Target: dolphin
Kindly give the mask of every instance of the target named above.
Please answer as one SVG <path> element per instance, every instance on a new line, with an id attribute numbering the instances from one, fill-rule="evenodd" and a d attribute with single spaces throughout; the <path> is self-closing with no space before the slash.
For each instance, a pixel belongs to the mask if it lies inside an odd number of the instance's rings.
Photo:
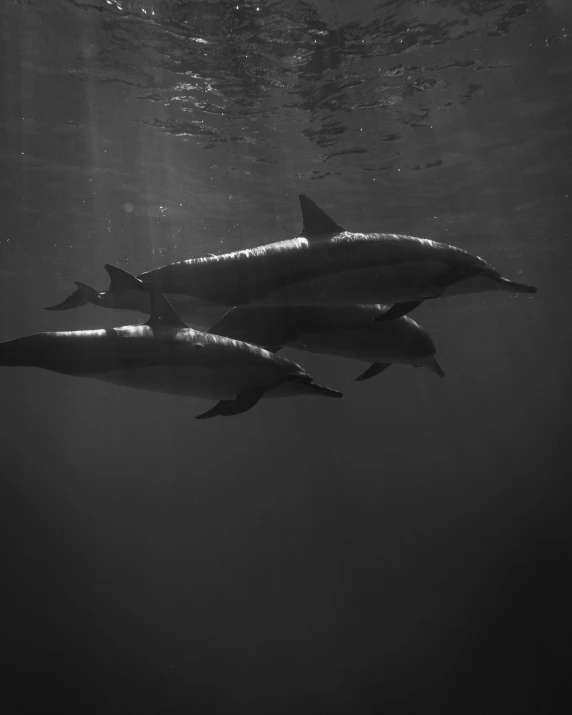
<path id="1" fill-rule="evenodd" d="M 344 357 L 372 363 L 356 380 L 360 381 L 376 376 L 394 363 L 424 366 L 442 378 L 445 374 L 435 358 L 436 349 L 430 333 L 409 317 L 402 317 L 389 321 L 376 322 L 375 319 L 386 311 L 388 307 L 381 305 L 356 305 L 352 306 L 297 306 L 273 307 L 243 306 L 232 309 L 211 328 L 211 332 L 258 345 L 276 353 L 285 346 L 298 350 Z"/>
<path id="2" fill-rule="evenodd" d="M 377 320 L 389 320 L 408 314 L 425 300 L 466 293 L 500 290 L 521 293 L 536 293 L 536 287 L 506 279 L 484 260 L 452 245 L 406 235 L 350 232 L 337 223 L 309 198 L 301 193 L 300 198 L 304 228 L 296 238 L 225 254 L 208 256 L 174 263 L 140 274 L 137 278 L 144 291 L 158 290 L 176 303 L 174 296 L 190 297 L 203 305 L 232 307 L 243 305 L 279 306 L 283 305 L 392 304 L 391 308 Z M 89 302 L 119 308 L 129 307 L 125 291 L 114 290 L 113 282 L 108 291 L 101 293 L 93 291 L 90 298 L 82 286 L 71 296 L 51 310 L 62 310 Z"/>
<path id="3" fill-rule="evenodd" d="M 253 407 L 261 398 L 305 394 L 341 397 L 341 392 L 317 384 L 302 367 L 284 358 L 258 347 L 239 341 L 190 329 L 179 317 L 163 295 L 152 293 L 151 298 L 151 315 L 147 323 L 108 329 L 40 333 L 0 343 L 0 365 L 37 367 L 68 375 L 81 376 L 121 385 L 164 393 L 219 400 L 213 408 L 197 416 L 201 419 L 239 414 Z"/>

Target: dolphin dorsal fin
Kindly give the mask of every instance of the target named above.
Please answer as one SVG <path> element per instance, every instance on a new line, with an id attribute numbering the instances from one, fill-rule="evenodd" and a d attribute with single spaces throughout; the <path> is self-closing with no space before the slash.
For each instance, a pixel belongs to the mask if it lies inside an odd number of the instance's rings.
<path id="1" fill-rule="evenodd" d="M 108 272 L 110 279 L 110 283 L 109 292 L 114 293 L 122 293 L 133 290 L 142 290 L 143 286 L 142 282 L 132 274 L 120 268 L 110 264 L 105 264 L 104 268 Z"/>
<path id="2" fill-rule="evenodd" d="M 151 301 L 151 310 L 150 317 L 146 324 L 153 330 L 162 329 L 184 329 L 188 328 L 187 324 L 179 317 L 166 297 L 162 293 L 152 290 L 150 295 Z"/>
<path id="3" fill-rule="evenodd" d="M 303 224 L 303 229 L 300 236 L 309 239 L 321 237 L 325 235 L 330 235 L 344 232 L 346 229 L 339 225 L 312 200 L 302 193 L 299 197 L 302 212 Z"/>

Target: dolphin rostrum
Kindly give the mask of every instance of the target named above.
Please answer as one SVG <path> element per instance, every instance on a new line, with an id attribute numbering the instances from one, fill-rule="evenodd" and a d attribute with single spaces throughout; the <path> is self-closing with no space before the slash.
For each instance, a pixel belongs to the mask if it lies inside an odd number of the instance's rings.
<path id="1" fill-rule="evenodd" d="M 441 377 L 445 375 L 435 358 L 435 345 L 428 331 L 407 316 L 388 321 L 376 322 L 376 318 L 385 313 L 387 307 L 380 305 L 355 305 L 351 306 L 296 306 L 274 307 L 242 306 L 232 309 L 211 328 L 211 332 L 258 345 L 275 353 L 285 346 L 300 350 L 349 358 L 372 363 L 356 380 L 364 380 L 375 376 L 394 363 L 424 366 Z"/>
<path id="2" fill-rule="evenodd" d="M 160 291 L 170 299 L 176 296 L 192 299 L 208 306 L 267 305 L 395 304 L 380 320 L 388 320 L 405 315 L 427 299 L 494 290 L 535 293 L 537 288 L 506 279 L 487 262 L 459 248 L 425 239 L 395 234 L 350 232 L 338 224 L 305 195 L 300 195 L 304 227 L 298 237 L 250 249 L 178 262 L 138 275 L 140 289 Z M 65 309 L 89 302 L 120 308 L 131 308 L 124 292 L 116 291 L 112 282 L 108 292 L 96 293 L 79 284 L 77 292 L 52 309 Z"/>
<path id="3" fill-rule="evenodd" d="M 197 417 L 203 419 L 219 415 L 227 416 L 241 413 L 253 407 L 261 398 L 305 394 L 341 397 L 341 393 L 318 384 L 299 365 L 256 346 L 213 334 L 202 333 L 186 327 L 163 295 L 152 293 L 151 298 L 151 317 L 146 324 L 95 330 L 41 333 L 0 343 L 0 366 L 32 366 L 70 375 L 88 377 L 112 383 L 158 392 L 203 398 L 220 401 L 213 408 Z"/>

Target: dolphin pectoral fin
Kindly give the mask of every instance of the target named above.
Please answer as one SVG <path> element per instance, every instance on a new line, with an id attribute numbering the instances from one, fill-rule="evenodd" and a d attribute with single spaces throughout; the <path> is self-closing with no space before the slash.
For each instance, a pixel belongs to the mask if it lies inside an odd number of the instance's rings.
<path id="1" fill-rule="evenodd" d="M 109 264 L 105 264 L 104 267 L 108 274 L 110 279 L 109 293 L 120 294 L 133 290 L 140 291 L 146 290 L 144 283 L 132 274 L 116 266 Z"/>
<path id="2" fill-rule="evenodd" d="M 196 416 L 196 419 L 206 419 L 218 416 L 230 416 L 240 414 L 247 411 L 256 405 L 267 390 L 269 386 L 263 386 L 247 390 L 239 394 L 235 400 L 221 400 L 215 406 L 209 410 Z"/>
<path id="3" fill-rule="evenodd" d="M 70 310 L 90 303 L 91 301 L 86 298 L 83 293 L 79 288 L 70 295 L 62 302 L 53 306 L 45 307 L 46 310 L 55 311 Z"/>
<path id="4" fill-rule="evenodd" d="M 86 302 L 94 304 L 98 302 L 99 295 L 97 291 L 92 287 L 86 284 L 79 282 L 75 282 L 76 287 L 77 285 L 77 290 L 80 295 Z"/>
<path id="5" fill-rule="evenodd" d="M 203 413 L 196 415 L 195 419 L 207 419 L 221 415 L 228 414 L 224 411 L 227 405 L 233 404 L 233 401 L 219 401 L 214 407 Z"/>
<path id="6" fill-rule="evenodd" d="M 303 229 L 300 236 L 309 240 L 331 234 L 343 233 L 346 229 L 338 224 L 313 201 L 302 193 L 299 197 L 302 212 L 303 224 Z"/>
<path id="7" fill-rule="evenodd" d="M 239 394 L 235 400 L 221 400 L 214 407 L 207 411 L 196 416 L 196 419 L 206 419 L 218 416 L 230 416 L 240 414 L 249 410 L 256 405 L 266 392 L 286 382 L 292 381 L 295 382 L 300 380 L 299 376 L 291 375 L 269 384 L 260 386 L 246 390 Z M 342 397 L 341 393 L 335 390 L 319 385 L 309 378 L 301 380 L 319 393 L 331 397 Z"/>
<path id="8" fill-rule="evenodd" d="M 383 322 L 397 319 L 406 315 L 421 305 L 425 301 L 421 300 L 414 300 L 416 301 L 411 301 L 396 303 L 384 313 L 378 316 L 374 320 L 374 322 Z"/>
<path id="9" fill-rule="evenodd" d="M 361 381 L 372 378 L 379 374 L 391 366 L 391 363 L 383 363 L 375 362 L 354 380 L 356 381 Z"/>

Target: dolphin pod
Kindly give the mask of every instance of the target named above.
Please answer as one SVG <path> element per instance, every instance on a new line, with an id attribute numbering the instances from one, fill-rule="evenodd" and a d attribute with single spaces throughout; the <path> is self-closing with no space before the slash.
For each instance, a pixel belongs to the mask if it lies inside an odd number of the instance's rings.
<path id="1" fill-rule="evenodd" d="M 440 376 L 445 375 L 435 360 L 435 346 L 428 332 L 412 319 L 405 317 L 379 321 L 390 312 L 384 305 L 283 306 L 279 307 L 257 306 L 238 306 L 229 310 L 213 325 L 213 319 L 222 311 L 193 301 L 187 302 L 178 294 L 169 294 L 169 301 L 178 301 L 179 313 L 189 325 L 228 337 L 252 343 L 275 353 L 286 346 L 305 351 L 351 358 L 372 363 L 371 367 L 356 379 L 361 380 L 373 377 L 394 363 L 424 365 Z M 115 266 L 105 265 L 111 280 L 109 292 L 103 294 L 104 302 L 111 293 L 117 301 L 122 296 L 134 307 L 136 303 L 134 296 L 149 297 L 142 280 Z M 79 284 L 78 291 L 88 295 L 92 288 Z"/>
<path id="2" fill-rule="evenodd" d="M 507 279 L 484 260 L 454 246 L 409 236 L 379 233 L 351 233 L 335 222 L 308 197 L 300 195 L 304 229 L 296 238 L 231 253 L 181 261 L 135 276 L 107 263 L 110 285 L 104 292 L 78 282 L 76 292 L 48 310 L 67 310 L 87 304 L 151 314 L 148 323 L 107 330 L 43 333 L 0 343 L 0 365 L 30 365 L 66 374 L 89 377 L 136 388 L 217 400 L 217 405 L 197 418 L 235 415 L 250 409 L 263 397 L 308 394 L 341 397 L 341 393 L 316 383 L 299 365 L 275 354 L 284 347 L 351 358 L 371 363 L 356 379 L 361 381 L 379 374 L 393 363 L 424 366 L 441 377 L 445 374 L 435 359 L 435 346 L 428 332 L 406 315 L 426 300 L 459 294 L 498 290 L 534 294 L 537 288 Z"/>

